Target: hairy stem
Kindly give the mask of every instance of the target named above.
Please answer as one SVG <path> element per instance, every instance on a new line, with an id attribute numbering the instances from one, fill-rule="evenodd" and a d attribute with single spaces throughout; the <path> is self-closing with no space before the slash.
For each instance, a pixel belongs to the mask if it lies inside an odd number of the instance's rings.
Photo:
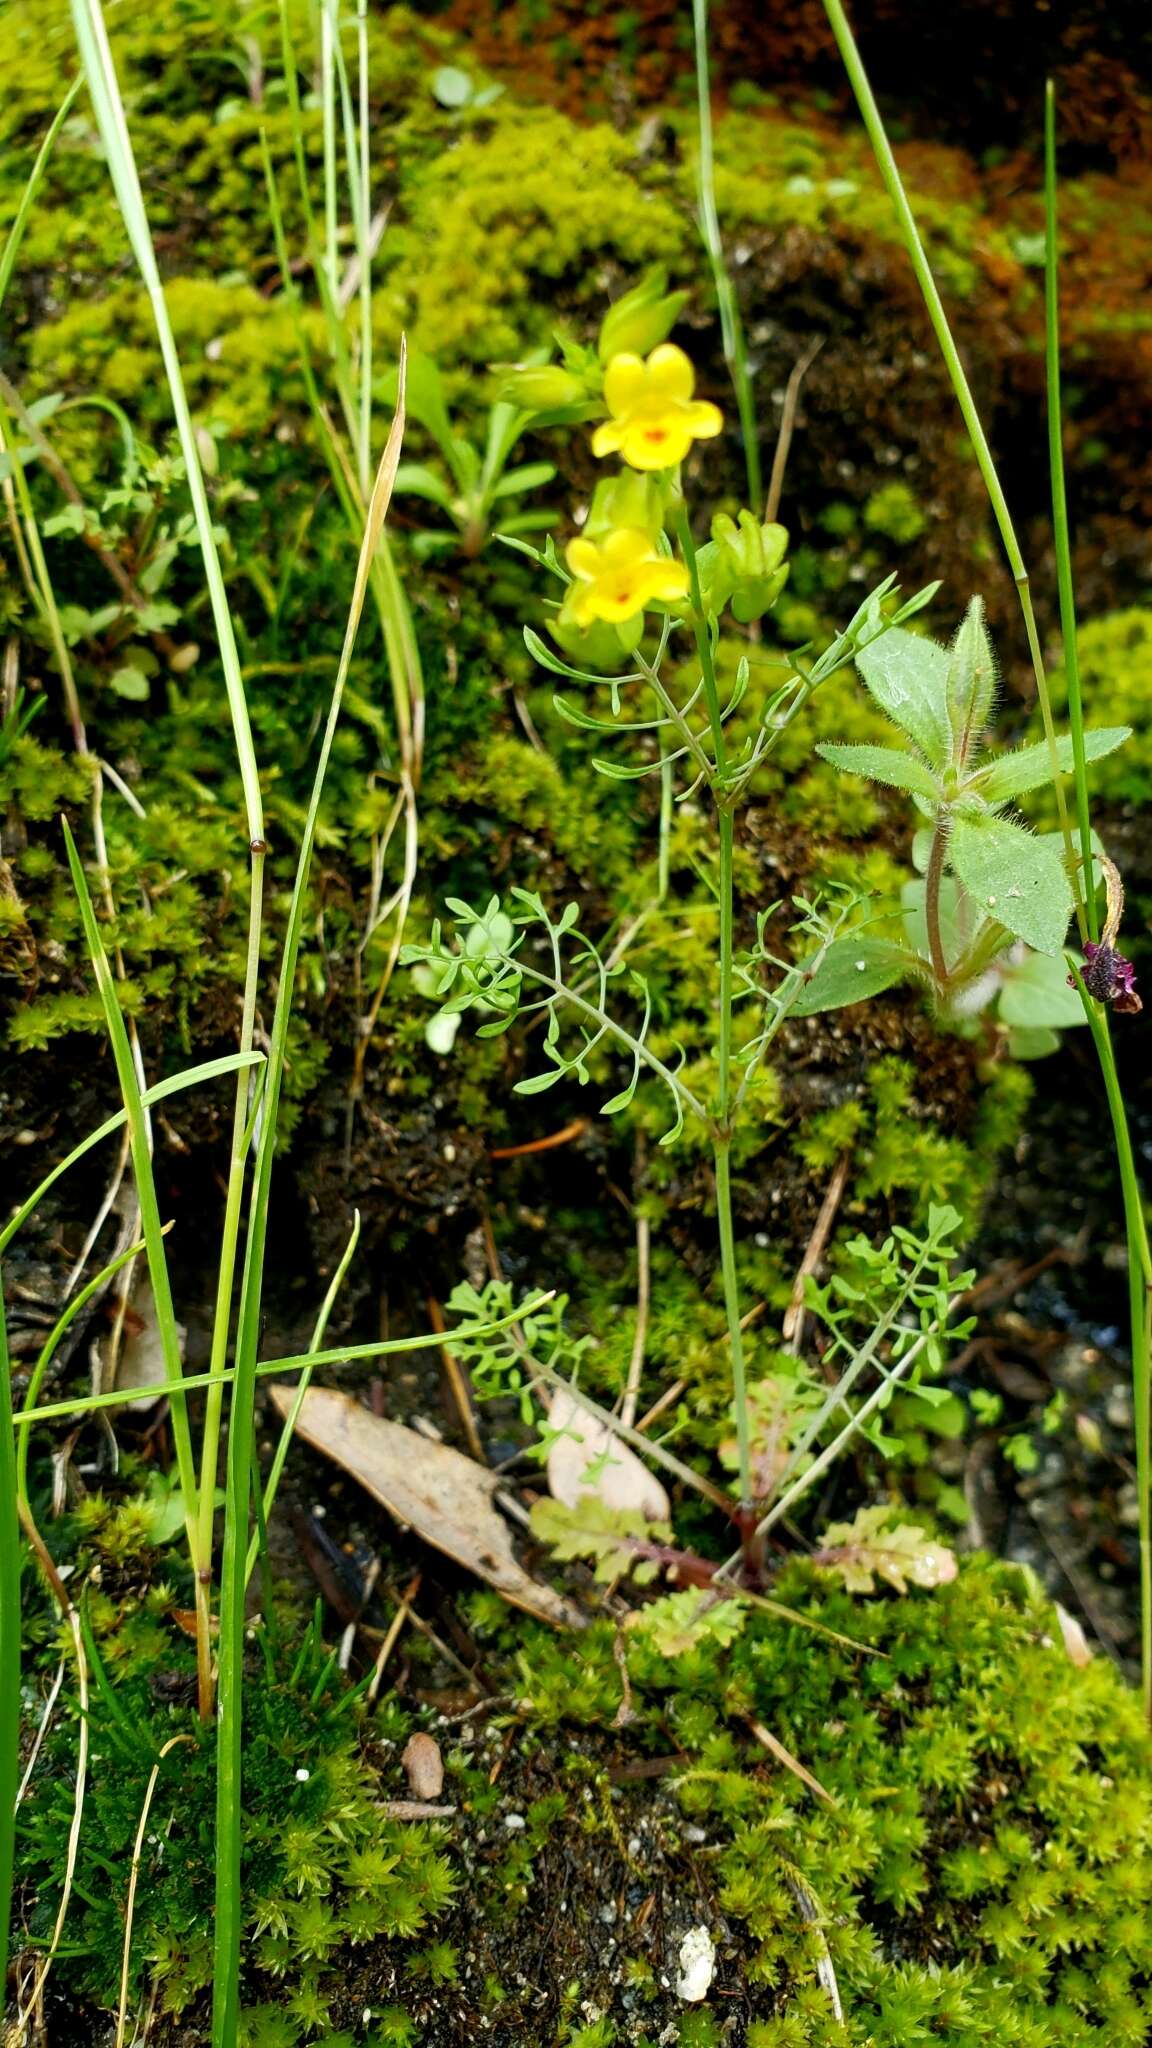
<path id="1" fill-rule="evenodd" d="M 946 957 L 943 949 L 940 920 L 940 896 L 950 819 L 950 813 L 946 807 L 937 813 L 926 877 L 925 908 L 929 948 L 934 972 L 942 989 L 946 988 L 949 979 Z"/>

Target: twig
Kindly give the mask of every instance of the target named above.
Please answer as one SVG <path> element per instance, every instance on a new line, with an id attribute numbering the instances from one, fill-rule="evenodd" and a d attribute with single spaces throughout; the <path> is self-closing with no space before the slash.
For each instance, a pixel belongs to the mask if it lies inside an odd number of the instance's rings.
<path id="1" fill-rule="evenodd" d="M 818 1900 L 800 1871 L 781 1857 L 782 1872 L 798 1904 L 802 1917 L 809 1927 L 818 1951 L 816 1967 L 818 1977 L 830 2000 L 834 2019 L 842 2025 L 844 2016 L 831 1954 L 822 1928 L 823 1912 Z"/>
<path id="2" fill-rule="evenodd" d="M 511 1146 L 489 1149 L 488 1157 L 493 1160 L 508 1159 L 537 1153 L 564 1145 L 579 1137 L 589 1127 L 588 1118 L 576 1118 L 556 1132 L 534 1140 Z"/>
<path id="3" fill-rule="evenodd" d="M 824 344 L 824 336 L 819 336 L 798 360 L 791 371 L 786 388 L 778 437 L 773 462 L 765 508 L 765 522 L 770 523 L 776 520 L 782 495 L 784 479 L 794 428 L 800 388 L 804 377 Z"/>
<path id="4" fill-rule="evenodd" d="M 787 1748 L 784 1744 L 761 1723 L 751 1720 L 748 1725 L 755 1739 L 800 1780 L 811 1791 L 829 1806 L 835 1808 L 840 1804 Z"/>
<path id="5" fill-rule="evenodd" d="M 642 1434 L 684 1393 L 689 1382 L 682 1378 L 675 1381 L 635 1425 L 636 1434 Z"/>
<path id="6" fill-rule="evenodd" d="M 650 1220 L 642 1208 L 636 1212 L 637 1283 L 636 1321 L 631 1355 L 621 1409 L 621 1420 L 627 1428 L 634 1425 L 644 1361 L 649 1317 L 650 1295 Z"/>
<path id="7" fill-rule="evenodd" d="M 847 1180 L 851 1154 L 846 1150 L 837 1162 L 795 1279 L 790 1300 L 783 1319 L 782 1332 L 786 1348 L 798 1355 L 801 1348 L 805 1318 L 805 1281 L 819 1266 Z"/>
<path id="8" fill-rule="evenodd" d="M 421 1574 L 417 1573 L 402 1598 L 380 1648 L 366 1696 L 369 1702 L 374 1702 L 378 1696 L 385 1668 L 405 1624 L 411 1617 L 410 1603 L 418 1593 L 421 1581 Z"/>
<path id="9" fill-rule="evenodd" d="M 442 1361 L 471 1454 L 478 1463 L 486 1465 L 487 1461 L 467 1384 L 459 1362 L 449 1347 L 441 1344 L 440 1351 Z M 427 1305 L 432 1328 L 439 1336 L 445 1333 L 445 1325 L 439 1302 L 430 1295 Z"/>

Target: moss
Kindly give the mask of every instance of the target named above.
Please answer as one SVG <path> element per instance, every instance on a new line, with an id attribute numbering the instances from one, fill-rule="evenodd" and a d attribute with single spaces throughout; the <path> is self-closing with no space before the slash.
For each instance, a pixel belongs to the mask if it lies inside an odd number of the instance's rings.
<path id="1" fill-rule="evenodd" d="M 1151 1995 L 1138 1936 L 1152 1893 L 1152 1747 L 1136 1701 L 1103 1658 L 1078 1671 L 1065 1656 L 1051 1612 L 1019 1571 L 975 1559 L 932 1597 L 855 1603 L 794 1566 L 775 1589 L 813 1619 L 852 1638 L 861 1649 L 835 1648 L 798 1628 L 752 1619 L 728 1648 L 706 1641 L 673 1664 L 638 1646 L 629 1653 L 635 1711 L 652 1742 L 666 1744 L 669 1723 L 687 1759 L 677 1789 L 686 1813 L 711 1841 L 721 1910 L 744 1930 L 739 1976 L 752 1984 L 753 2039 L 771 2048 L 851 2041 L 872 2048 L 901 2048 L 920 2037 L 971 2048 L 998 2038 L 1019 2048 L 1143 2040 Z M 523 1664 L 532 1711 L 546 1723 L 607 1719 L 620 1695 L 609 1631 L 598 1627 L 585 1640 L 578 1666 L 542 1640 Z M 764 1723 L 823 1785 L 833 1803 L 814 1802 L 791 1774 L 765 1765 L 742 1733 L 749 1717 Z M 843 2030 L 832 2021 L 819 1975 L 823 1953 L 831 1957 L 847 2018 Z M 724 2011 L 723 1968 L 715 2008 Z"/>
<path id="2" fill-rule="evenodd" d="M 404 1717 L 391 1707 L 369 1752 L 361 1712 L 334 1671 L 315 1624 L 304 1623 L 300 1647 L 262 1625 L 263 1669 L 246 1686 L 244 1894 L 247 2011 L 243 2037 L 248 2044 L 293 2044 L 326 2036 L 339 1983 L 331 1972 L 342 1952 L 382 1939 L 406 1948 L 442 1915 L 456 1888 L 440 1828 L 390 1820 L 382 1806 L 389 1776 L 403 1789 L 393 1741 L 384 1765 L 378 1736 L 404 1737 Z M 95 1764 L 89 1783 L 61 1976 L 76 1997 L 113 2010 L 118 1996 L 126 1892 L 135 1837 L 150 1771 L 165 1743 L 181 1739 L 161 1769 L 135 1912 L 131 1996 L 154 1984 L 162 2014 L 194 2009 L 211 1980 L 215 1778 L 213 1745 L 193 1716 L 195 1684 L 191 1644 L 178 1633 L 184 1569 L 174 1559 L 177 1588 L 148 1575 L 153 1503 L 89 1500 L 70 1535 L 85 1565 L 97 1560 L 110 1592 L 84 1595 L 93 1683 L 90 1736 Z M 75 1754 L 76 1712 L 65 1707 L 52 1724 L 30 1795 L 21 1808 L 19 1858 L 31 1906 L 27 1935 L 37 1945 L 51 1932 L 72 1810 L 66 1789 Z M 278 1627 L 289 1624 L 295 1604 L 279 1600 Z"/>

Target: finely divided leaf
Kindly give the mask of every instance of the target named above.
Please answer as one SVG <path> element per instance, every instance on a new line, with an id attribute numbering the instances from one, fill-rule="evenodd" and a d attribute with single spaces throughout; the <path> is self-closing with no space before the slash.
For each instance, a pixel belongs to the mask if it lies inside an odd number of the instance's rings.
<path id="1" fill-rule="evenodd" d="M 903 789 L 931 801 L 938 798 L 939 793 L 930 770 L 918 756 L 879 746 L 833 743 L 819 743 L 816 750 L 821 757 L 840 770 L 867 777 L 875 781 Z"/>
<path id="2" fill-rule="evenodd" d="M 990 816 L 975 818 L 956 816 L 948 848 L 953 870 L 978 907 L 1039 952 L 1056 955 L 1063 947 L 1073 909 L 1072 889 L 1056 848 L 1007 820 Z"/>
<path id="3" fill-rule="evenodd" d="M 931 1589 L 954 1580 L 958 1571 L 954 1553 L 917 1525 L 894 1523 L 890 1504 L 861 1508 L 853 1522 L 829 1525 L 814 1561 L 822 1568 L 835 1573 L 849 1592 L 874 1593 L 878 1579 L 905 1595 L 909 1584 Z"/>
<path id="4" fill-rule="evenodd" d="M 1041 742 L 1002 756 L 981 771 L 975 785 L 989 803 L 999 804 L 1052 781 L 1051 752 L 1046 742 Z M 1131 727 L 1090 729 L 1084 733 L 1084 750 L 1087 761 L 1097 760 L 1112 752 L 1131 736 Z M 1074 766 L 1071 736 L 1065 736 L 1056 741 L 1057 764 L 1061 772 L 1070 773 Z"/>
<path id="5" fill-rule="evenodd" d="M 863 680 L 886 714 L 911 736 L 933 767 L 943 770 L 951 757 L 951 740 L 947 696 L 950 661 L 947 651 L 932 641 L 899 628 L 893 628 L 856 654 L 856 663 Z"/>

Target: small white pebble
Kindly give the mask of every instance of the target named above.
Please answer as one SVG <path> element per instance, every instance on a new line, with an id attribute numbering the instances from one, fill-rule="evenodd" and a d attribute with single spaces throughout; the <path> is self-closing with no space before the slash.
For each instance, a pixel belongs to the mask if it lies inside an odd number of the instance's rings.
<path id="1" fill-rule="evenodd" d="M 699 2002 L 705 1997 L 711 1985 L 715 1971 L 716 1958 L 713 1940 L 707 1927 L 702 1924 L 688 1931 L 683 1940 L 679 1952 L 679 1974 L 675 1987 L 677 1995 L 686 2002 Z"/>

